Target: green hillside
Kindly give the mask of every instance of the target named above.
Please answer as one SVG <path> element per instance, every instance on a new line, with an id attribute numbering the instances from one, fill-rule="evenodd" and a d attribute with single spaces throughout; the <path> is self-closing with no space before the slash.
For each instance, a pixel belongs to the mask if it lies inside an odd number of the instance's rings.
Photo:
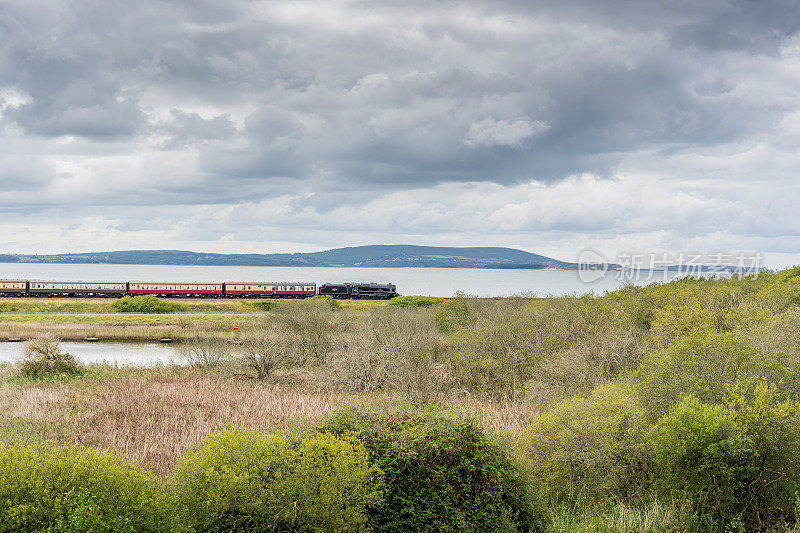
<path id="1" fill-rule="evenodd" d="M 497 247 L 446 247 L 399 245 L 373 245 L 333 249 L 313 253 L 243 254 L 221 254 L 171 250 L 141 250 L 44 255 L 0 254 L 0 262 L 53 263 L 82 263 L 178 265 L 288 266 L 355 267 L 450 267 L 473 268 L 573 268 L 574 264 L 560 261 L 540 255 L 516 249 Z"/>

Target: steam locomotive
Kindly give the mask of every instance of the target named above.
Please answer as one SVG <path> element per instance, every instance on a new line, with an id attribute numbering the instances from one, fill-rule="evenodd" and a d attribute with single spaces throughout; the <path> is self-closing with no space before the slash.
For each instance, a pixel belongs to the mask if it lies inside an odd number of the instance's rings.
<path id="1" fill-rule="evenodd" d="M 394 284 L 364 283 L 321 284 L 318 292 L 316 283 L 310 282 L 232 282 L 210 283 L 116 281 L 53 281 L 31 280 L 0 280 L 0 296 L 81 297 L 115 297 L 143 295 L 151 295 L 161 297 L 241 298 L 307 298 L 317 294 L 328 295 L 338 299 L 363 299 L 382 300 L 390 299 L 398 295 Z"/>

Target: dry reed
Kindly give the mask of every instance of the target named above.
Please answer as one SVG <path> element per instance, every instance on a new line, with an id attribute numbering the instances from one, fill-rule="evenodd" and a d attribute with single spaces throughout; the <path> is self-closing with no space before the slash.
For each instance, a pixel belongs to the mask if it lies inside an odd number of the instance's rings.
<path id="1" fill-rule="evenodd" d="M 185 452 L 213 432 L 225 427 L 247 426 L 266 431 L 281 429 L 298 429 L 318 423 L 326 414 L 346 406 L 369 405 L 379 408 L 402 403 L 402 398 L 396 394 L 356 393 L 315 386 L 311 374 L 285 374 L 282 379 L 265 382 L 175 367 L 111 371 L 107 377 L 97 376 L 67 381 L 2 384 L 0 391 L 0 440 L 4 434 L 19 434 L 22 427 L 29 433 L 28 438 L 44 438 L 96 447 L 123 455 L 164 476 Z M 452 401 L 449 407 L 474 416 L 488 429 L 518 431 L 531 415 L 507 403 L 466 398 Z"/>

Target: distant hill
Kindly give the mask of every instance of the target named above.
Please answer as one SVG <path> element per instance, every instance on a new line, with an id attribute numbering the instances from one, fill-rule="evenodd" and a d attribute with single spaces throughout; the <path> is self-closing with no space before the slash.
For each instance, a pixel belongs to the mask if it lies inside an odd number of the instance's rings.
<path id="1" fill-rule="evenodd" d="M 400 245 L 373 245 L 333 249 L 309 253 L 247 254 L 222 254 L 169 250 L 142 250 L 43 255 L 5 254 L 0 256 L 0 262 L 41 263 L 81 263 L 183 265 L 288 266 L 350 267 L 438 267 L 540 269 L 548 268 L 571 269 L 576 265 L 517 249 L 497 247 L 447 247 Z"/>

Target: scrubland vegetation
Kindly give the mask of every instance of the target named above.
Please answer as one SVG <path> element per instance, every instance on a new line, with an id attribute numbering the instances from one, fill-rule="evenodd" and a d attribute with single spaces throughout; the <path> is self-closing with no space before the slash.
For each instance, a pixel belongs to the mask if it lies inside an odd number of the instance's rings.
<path id="1" fill-rule="evenodd" d="M 183 348 L 192 366 L 149 369 L 80 368 L 79 373 L 44 367 L 47 372 L 25 373 L 24 366 L 3 368 L 0 392 L 0 521 L 8 531 L 160 531 L 798 531 L 800 496 L 800 268 L 738 280 L 684 279 L 667 284 L 625 288 L 610 294 L 572 298 L 486 300 L 462 296 L 442 301 L 407 299 L 388 305 L 341 306 L 321 298 L 276 304 L 257 321 L 242 324 L 238 332 L 187 335 Z"/>

